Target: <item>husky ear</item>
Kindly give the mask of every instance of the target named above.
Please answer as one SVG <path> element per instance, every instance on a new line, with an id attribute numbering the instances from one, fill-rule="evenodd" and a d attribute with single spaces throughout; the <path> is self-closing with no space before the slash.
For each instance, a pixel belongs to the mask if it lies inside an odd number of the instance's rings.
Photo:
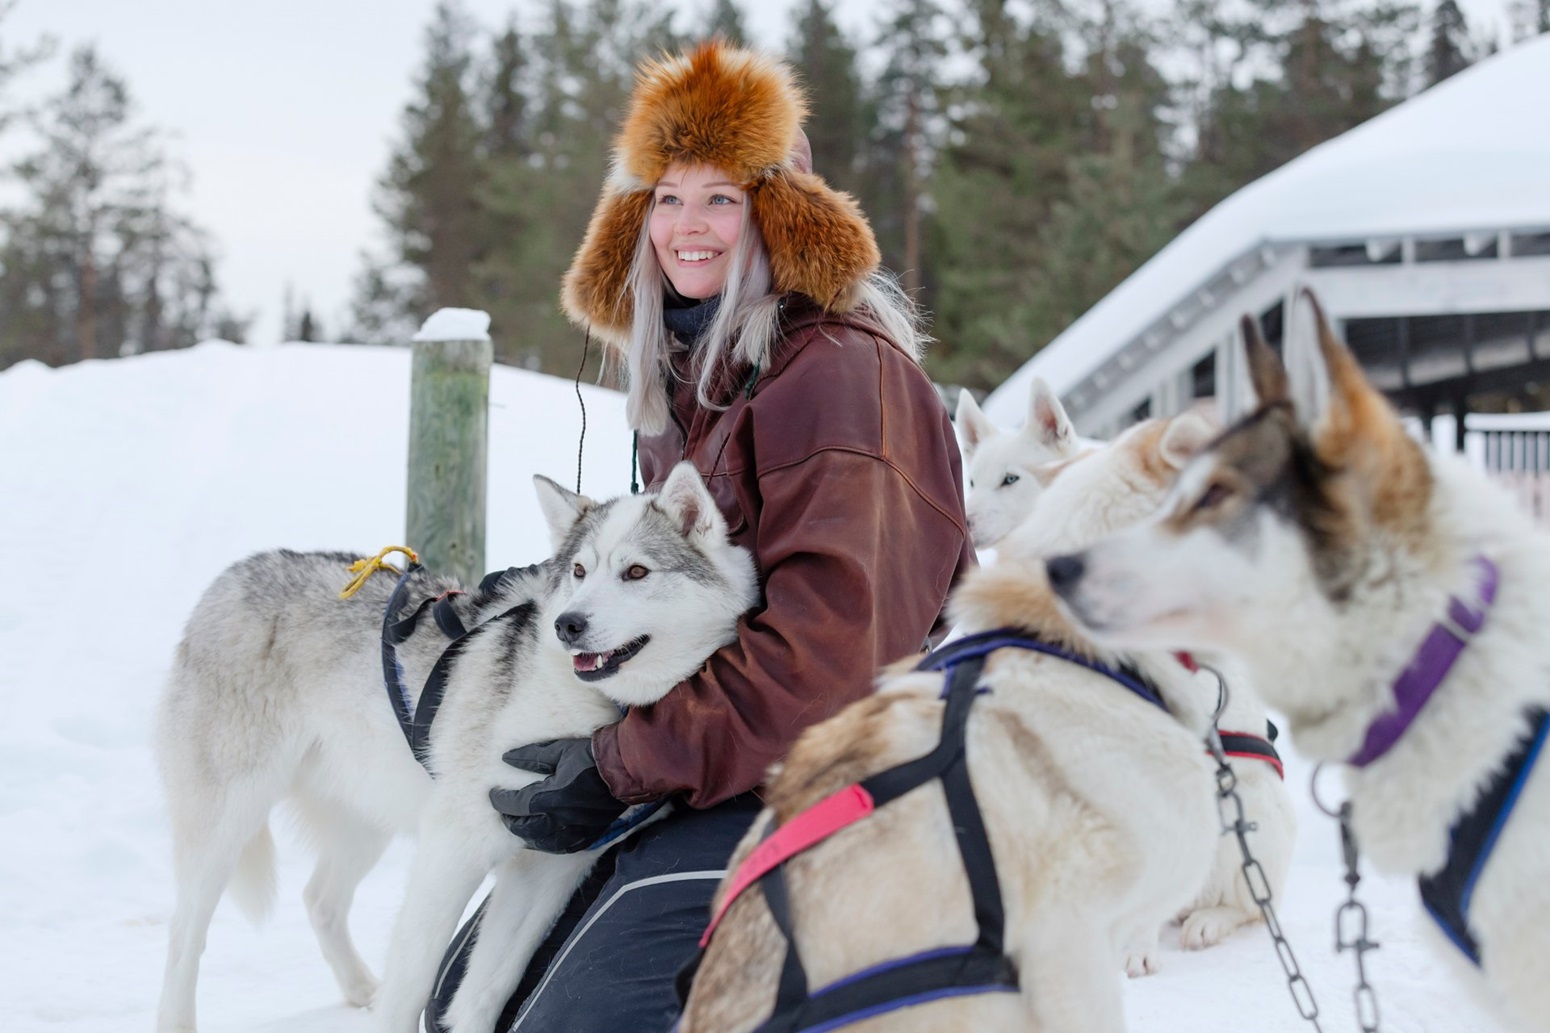
<path id="1" fill-rule="evenodd" d="M 1241 317 L 1240 324 L 1246 360 L 1252 386 L 1259 405 L 1263 406 L 1289 400 L 1289 394 L 1286 369 L 1279 358 L 1264 339 L 1258 319 L 1250 314 Z"/>
<path id="2" fill-rule="evenodd" d="M 544 475 L 534 475 L 534 482 L 541 509 L 549 526 L 552 549 L 557 552 L 579 520 L 597 504 L 590 498 L 570 491 Z"/>
<path id="3" fill-rule="evenodd" d="M 1032 385 L 1029 414 L 1026 430 L 1040 443 L 1062 455 L 1070 455 L 1074 450 L 1076 435 L 1072 424 L 1058 397 L 1042 377 L 1034 376 Z"/>
<path id="4" fill-rule="evenodd" d="M 674 520 L 681 534 L 688 538 L 724 537 L 726 530 L 725 521 L 692 462 L 682 461 L 674 467 L 658 492 L 655 504 Z"/>
<path id="5" fill-rule="evenodd" d="M 971 456 L 980 443 L 997 432 L 997 428 L 985 416 L 977 404 L 971 392 L 966 388 L 960 391 L 954 420 L 956 432 L 965 456 Z"/>
<path id="6" fill-rule="evenodd" d="M 1202 414 L 1190 409 L 1170 419 L 1159 442 L 1159 452 L 1163 460 L 1176 470 L 1181 469 L 1217 435 L 1217 428 Z"/>

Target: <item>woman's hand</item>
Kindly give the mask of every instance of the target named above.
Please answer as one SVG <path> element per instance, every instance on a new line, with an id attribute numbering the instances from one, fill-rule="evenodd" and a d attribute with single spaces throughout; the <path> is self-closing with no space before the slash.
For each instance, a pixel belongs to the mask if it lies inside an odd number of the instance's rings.
<path id="1" fill-rule="evenodd" d="M 584 850 L 596 843 L 628 806 L 615 798 L 597 769 L 590 738 L 571 738 L 536 743 L 506 751 L 502 759 L 511 766 L 544 775 L 544 779 L 519 789 L 493 788 L 489 798 L 509 831 L 537 850 L 550 853 L 571 853 Z"/>

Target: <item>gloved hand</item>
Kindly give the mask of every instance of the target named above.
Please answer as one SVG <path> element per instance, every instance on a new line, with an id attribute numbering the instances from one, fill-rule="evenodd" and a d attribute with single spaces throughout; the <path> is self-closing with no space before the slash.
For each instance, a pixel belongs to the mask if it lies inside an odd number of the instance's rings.
<path id="1" fill-rule="evenodd" d="M 506 751 L 502 759 L 511 766 L 545 775 L 544 779 L 520 789 L 493 788 L 488 795 L 508 829 L 535 849 L 550 853 L 570 853 L 583 850 L 595 843 L 628 806 L 614 797 L 598 770 L 589 737 L 546 741 Z"/>

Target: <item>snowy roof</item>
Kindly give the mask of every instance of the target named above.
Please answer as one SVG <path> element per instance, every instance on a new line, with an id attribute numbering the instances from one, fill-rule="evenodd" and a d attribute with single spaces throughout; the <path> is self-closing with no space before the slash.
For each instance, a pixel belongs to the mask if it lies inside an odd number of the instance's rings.
<path id="1" fill-rule="evenodd" d="M 1359 242 L 1404 236 L 1453 235 L 1514 229 L 1550 229 L 1550 35 L 1542 35 L 1493 56 L 1363 124 L 1311 150 L 1225 199 L 1181 234 L 1051 342 L 988 397 L 984 409 L 995 422 L 1011 425 L 1020 421 L 1028 383 L 1036 372 L 1063 395 L 1237 258 L 1260 247 L 1284 243 Z"/>

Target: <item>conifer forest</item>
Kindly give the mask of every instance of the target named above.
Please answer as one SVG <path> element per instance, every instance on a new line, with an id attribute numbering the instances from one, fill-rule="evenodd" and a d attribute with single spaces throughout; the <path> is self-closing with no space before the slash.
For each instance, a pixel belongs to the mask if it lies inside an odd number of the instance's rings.
<path id="1" fill-rule="evenodd" d="M 1211 206 L 1255 179 L 1512 42 L 1475 32 L 1453 0 L 877 0 L 870 26 L 844 29 L 826 0 L 793 0 L 783 39 L 748 41 L 744 0 L 677 8 L 648 0 L 548 0 L 488 27 L 450 0 L 429 13 L 417 77 L 371 199 L 386 242 L 362 256 L 347 324 L 326 327 L 329 340 L 402 344 L 431 311 L 451 305 L 490 313 L 499 361 L 565 376 L 576 375 L 582 337 L 559 313 L 557 290 L 605 178 L 609 148 L 638 59 L 718 33 L 789 58 L 809 89 L 814 170 L 857 197 L 874 226 L 886 263 L 930 316 L 929 372 L 937 381 L 990 389 Z M 61 52 L 9 38 L 0 4 L 0 135 L 27 121 L 37 145 L 3 170 L 12 187 L 0 207 L 0 369 L 28 357 L 52 364 L 188 346 L 211 336 L 241 342 L 249 324 L 222 300 L 216 242 L 177 201 L 177 150 L 132 103 L 132 87 L 92 45 Z M 13 80 L 41 62 L 65 62 L 68 80 L 58 95 L 24 109 L 14 102 Z M 1518 33 L 1550 32 L 1550 0 L 1518 0 Z M 318 339 L 316 317 L 286 312 L 286 339 Z"/>

